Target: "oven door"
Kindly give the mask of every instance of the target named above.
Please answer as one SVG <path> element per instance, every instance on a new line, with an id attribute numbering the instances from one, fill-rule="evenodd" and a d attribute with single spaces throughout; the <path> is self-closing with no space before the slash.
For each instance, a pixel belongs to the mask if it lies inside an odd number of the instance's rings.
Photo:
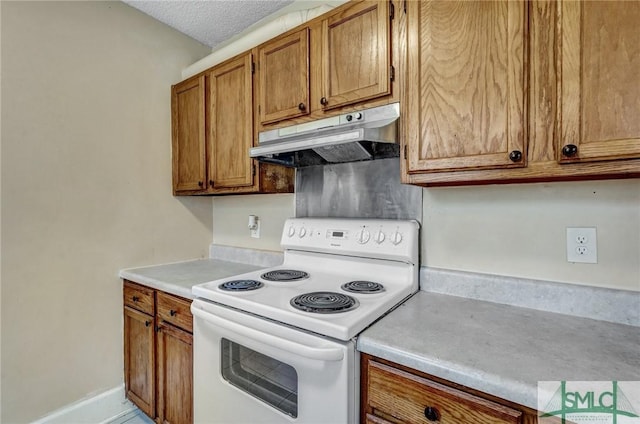
<path id="1" fill-rule="evenodd" d="M 194 423 L 252 424 L 265 423 L 356 423 L 358 419 L 358 387 L 359 369 L 358 356 L 353 341 L 344 342 L 301 331 L 281 324 L 197 298 L 192 304 L 194 320 Z"/>

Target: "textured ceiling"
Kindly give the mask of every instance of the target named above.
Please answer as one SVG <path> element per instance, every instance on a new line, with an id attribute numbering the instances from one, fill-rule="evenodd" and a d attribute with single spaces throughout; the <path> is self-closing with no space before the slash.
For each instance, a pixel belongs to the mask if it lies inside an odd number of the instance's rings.
<path id="1" fill-rule="evenodd" d="M 135 0 L 122 0 L 127 4 L 164 23 L 212 48 L 239 33 L 258 21 L 293 2 L 293 0 L 201 0 L 197 1 L 187 0 L 183 1 Z"/>

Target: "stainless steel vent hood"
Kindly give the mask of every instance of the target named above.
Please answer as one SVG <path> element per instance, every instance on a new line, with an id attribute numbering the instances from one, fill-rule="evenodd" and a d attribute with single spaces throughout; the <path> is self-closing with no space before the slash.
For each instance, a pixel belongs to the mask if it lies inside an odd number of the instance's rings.
<path id="1" fill-rule="evenodd" d="M 298 167 L 379 159 L 399 156 L 399 148 L 397 136 L 397 123 L 399 116 L 399 103 L 391 104 L 283 128 L 259 133 L 259 146 L 250 149 L 250 156 L 264 162 L 269 162 L 291 167 Z"/>

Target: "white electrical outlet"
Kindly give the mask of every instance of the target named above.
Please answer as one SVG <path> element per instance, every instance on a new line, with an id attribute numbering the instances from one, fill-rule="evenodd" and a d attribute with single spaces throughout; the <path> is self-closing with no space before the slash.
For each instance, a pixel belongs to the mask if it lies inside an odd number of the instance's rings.
<path id="1" fill-rule="evenodd" d="M 260 221 L 261 221 L 258 216 L 254 215 L 249 215 L 248 226 L 248 227 L 250 231 L 250 236 L 253 238 L 260 238 Z"/>
<path id="2" fill-rule="evenodd" d="M 567 262 L 588 263 L 597 263 L 597 246 L 596 227 L 567 227 L 566 232 L 567 258 Z"/>
<path id="3" fill-rule="evenodd" d="M 250 236 L 253 238 L 260 238 L 260 219 L 256 219 L 255 222 L 254 228 L 250 228 Z"/>

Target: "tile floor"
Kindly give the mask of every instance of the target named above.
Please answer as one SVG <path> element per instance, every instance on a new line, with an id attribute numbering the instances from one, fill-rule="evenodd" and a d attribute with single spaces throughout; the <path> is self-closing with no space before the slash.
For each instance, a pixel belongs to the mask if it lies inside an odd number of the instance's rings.
<path id="1" fill-rule="evenodd" d="M 110 424 L 155 424 L 153 420 L 148 417 L 138 409 L 136 407 L 136 410 L 116 420 L 111 422 Z"/>

